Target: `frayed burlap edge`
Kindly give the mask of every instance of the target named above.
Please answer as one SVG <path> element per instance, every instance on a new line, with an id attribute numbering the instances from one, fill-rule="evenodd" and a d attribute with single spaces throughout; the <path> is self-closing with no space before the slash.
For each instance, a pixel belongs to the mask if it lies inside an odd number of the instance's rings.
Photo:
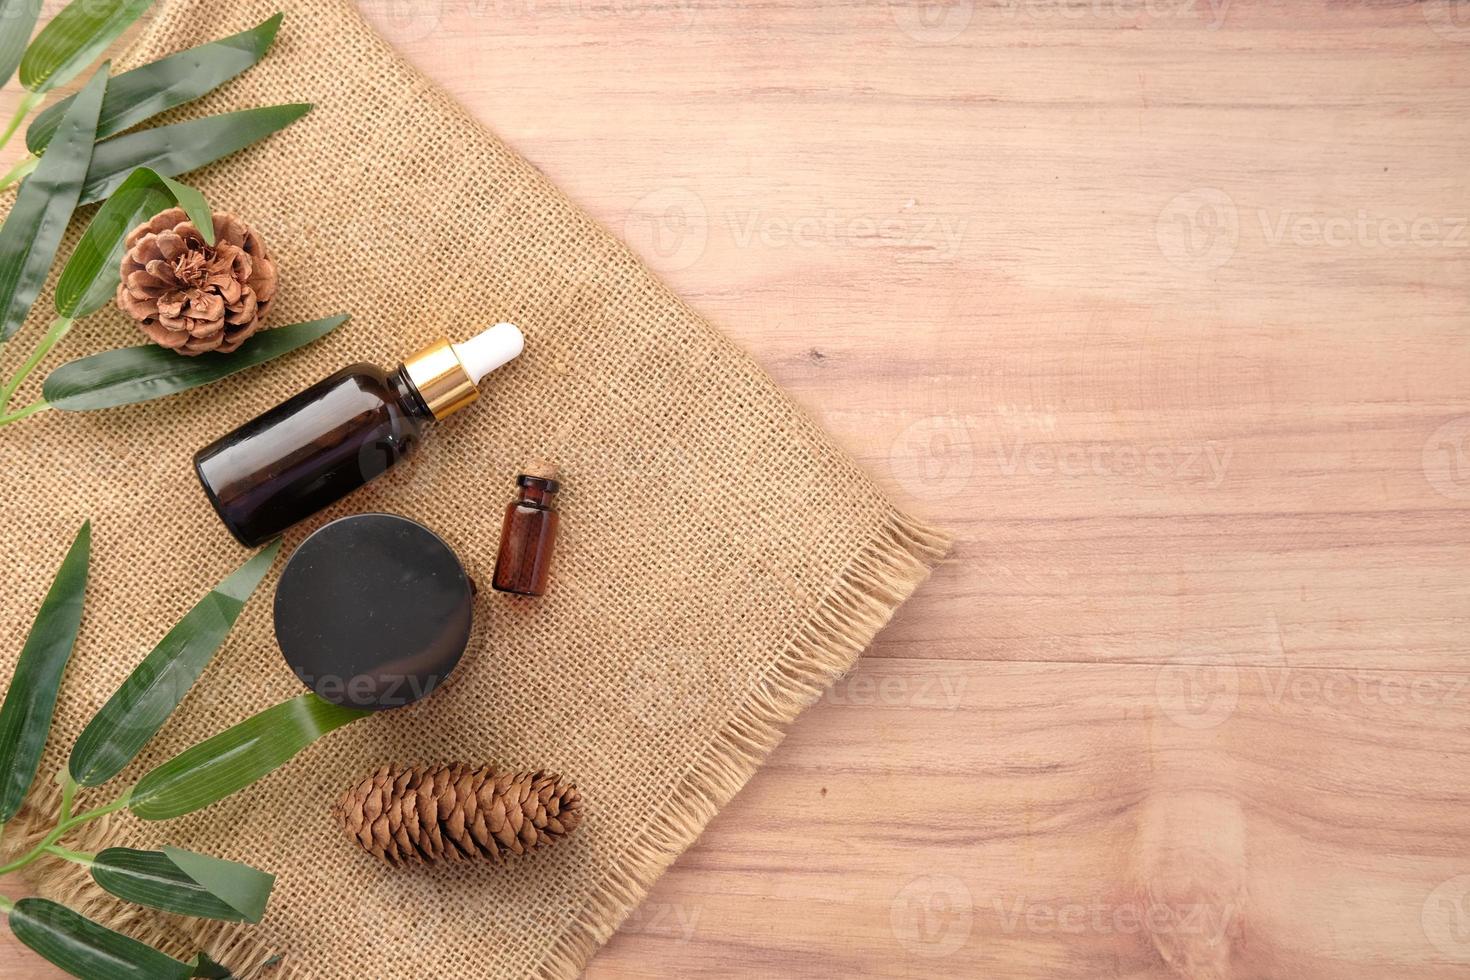
<path id="1" fill-rule="evenodd" d="M 642 831 L 595 890 L 594 900 L 582 910 L 530 975 L 555 979 L 576 976 L 642 900 L 656 879 L 695 841 L 706 825 L 751 777 L 785 736 L 785 727 L 850 668 L 900 606 L 949 552 L 951 538 L 894 510 L 872 540 L 850 563 L 819 605 L 796 632 L 753 695 L 708 745 L 698 764 L 682 779 L 656 820 Z M 281 980 L 305 980 L 310 974 L 290 962 L 288 950 L 272 950 L 252 935 L 253 926 L 188 919 L 127 905 L 103 892 L 80 865 L 47 857 L 23 872 L 42 894 L 185 960 L 201 950 L 237 971 L 240 980 L 254 980 L 266 973 Z M 4 851 L 18 853 L 34 844 L 53 826 L 60 800 L 59 789 L 50 782 L 7 827 Z M 108 846 L 112 817 L 78 829 L 66 842 L 74 849 L 92 852 Z"/>
<path id="2" fill-rule="evenodd" d="M 833 682 L 847 672 L 896 611 L 947 554 L 951 543 L 947 535 L 894 511 L 872 541 L 859 552 L 806 622 L 798 629 L 753 695 L 718 733 L 699 760 L 672 793 L 670 802 L 631 844 L 616 867 L 595 891 L 594 900 L 558 940 L 535 973 L 548 979 L 575 976 L 643 898 L 656 879 L 689 847 L 723 806 L 739 791 L 785 736 L 785 728 Z"/>

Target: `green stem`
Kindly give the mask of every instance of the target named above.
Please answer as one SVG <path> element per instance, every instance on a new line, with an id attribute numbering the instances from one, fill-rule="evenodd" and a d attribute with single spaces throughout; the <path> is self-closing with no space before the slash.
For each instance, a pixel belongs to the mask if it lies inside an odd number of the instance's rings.
<path id="1" fill-rule="evenodd" d="M 78 786 L 72 777 L 67 766 L 62 766 L 55 780 L 61 788 L 60 816 L 59 820 L 63 822 L 71 818 L 73 805 Z"/>
<path id="2" fill-rule="evenodd" d="M 0 149 L 5 146 L 27 116 L 44 98 L 44 94 L 28 91 L 20 99 L 15 112 L 5 130 L 0 136 Z"/>
<path id="3" fill-rule="evenodd" d="M 65 820 L 61 820 L 33 849 L 14 861 L 0 867 L 0 876 L 14 872 L 30 864 L 49 851 L 52 846 L 67 832 L 77 827 L 119 810 L 127 806 L 131 795 L 130 791 L 113 802 L 93 809 Z"/>
<path id="4" fill-rule="evenodd" d="M 14 908 L 14 904 L 8 899 L 3 896 L 0 896 L 0 911 L 8 915 Z"/>
<path id="5" fill-rule="evenodd" d="M 46 851 L 64 832 L 64 825 L 58 824 L 37 846 L 23 856 L 8 864 L 0 867 L 0 876 L 16 871 L 28 865 L 43 855 Z"/>
<path id="6" fill-rule="evenodd" d="M 0 415 L 0 426 L 10 424 L 47 410 L 53 407 L 43 399 L 32 403 L 8 415 Z"/>
<path id="7" fill-rule="evenodd" d="M 31 354 L 5 386 L 0 389 L 0 414 L 8 410 L 10 402 L 17 390 L 35 368 L 66 335 L 74 323 L 73 319 L 62 316 L 54 321 Z"/>
<path id="8" fill-rule="evenodd" d="M 128 806 L 131 798 L 131 789 L 117 799 L 109 803 L 84 812 L 58 824 L 59 828 L 64 832 L 73 828 L 118 811 Z"/>
<path id="9" fill-rule="evenodd" d="M 23 158 L 9 171 L 0 179 L 0 191 L 24 178 L 34 171 L 39 162 L 39 158 L 28 154 Z"/>
<path id="10" fill-rule="evenodd" d="M 96 855 L 83 852 L 74 851 L 57 845 L 51 845 L 45 848 L 46 852 L 64 859 L 81 865 L 90 868 L 95 861 Z"/>

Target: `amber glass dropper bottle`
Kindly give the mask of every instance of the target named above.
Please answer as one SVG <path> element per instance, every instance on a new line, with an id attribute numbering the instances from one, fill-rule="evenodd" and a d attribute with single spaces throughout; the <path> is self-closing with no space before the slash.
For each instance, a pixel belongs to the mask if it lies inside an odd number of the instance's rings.
<path id="1" fill-rule="evenodd" d="M 461 345 L 442 340 L 423 349 L 389 372 L 367 363 L 351 364 L 198 451 L 194 459 L 196 472 L 219 517 L 240 543 L 255 547 L 377 477 L 416 449 L 426 426 L 472 403 L 478 397 L 481 378 L 521 354 L 524 341 L 517 326 L 501 322 Z"/>

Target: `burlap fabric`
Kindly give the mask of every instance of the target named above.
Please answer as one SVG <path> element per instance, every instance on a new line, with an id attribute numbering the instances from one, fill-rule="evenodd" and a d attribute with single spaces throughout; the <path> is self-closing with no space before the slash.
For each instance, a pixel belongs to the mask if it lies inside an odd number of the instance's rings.
<path id="1" fill-rule="evenodd" d="M 397 57 L 344 0 L 169 0 L 120 63 L 123 68 L 253 25 L 281 6 L 287 14 L 276 46 L 263 63 L 184 116 L 299 99 L 317 108 L 283 133 L 192 176 L 216 207 L 240 214 L 266 236 L 281 268 L 274 324 L 351 311 L 353 321 L 313 347 L 214 386 L 156 403 L 85 415 L 48 413 L 0 430 L 0 657 L 7 675 L 51 574 L 82 519 L 95 522 L 88 609 L 40 786 L 93 711 L 180 615 L 248 554 L 220 526 L 189 470 L 194 449 L 334 369 L 360 359 L 388 366 L 442 333 L 455 338 L 502 318 L 526 332 L 527 354 L 492 378 L 480 403 L 436 428 L 416 460 L 286 536 L 287 552 L 323 520 L 371 509 L 407 514 L 443 534 L 482 585 L 488 581 L 514 473 L 533 456 L 557 460 L 564 476 L 562 534 L 550 593 L 521 602 L 481 588 L 471 655 L 450 687 L 415 707 L 374 717 L 335 733 L 253 788 L 192 816 L 154 825 L 117 817 L 79 843 L 174 844 L 262 865 L 281 876 L 266 921 L 257 927 L 212 927 L 99 900 L 72 866 L 45 865 L 42 889 L 181 954 L 201 945 L 242 971 L 280 953 L 276 976 L 403 978 L 574 975 L 779 740 L 781 728 L 852 662 L 945 550 L 945 538 L 905 517 L 756 367 L 528 165 Z M 381 762 L 459 761 L 560 770 L 585 794 L 587 819 L 571 840 L 514 864 L 388 870 L 355 848 L 329 818 L 331 800 Z M 269 612 L 278 564 L 209 670 L 141 762 L 91 798 L 111 798 L 149 765 L 301 689 L 274 647 Z M 62 358 L 142 341 L 133 324 L 110 310 L 83 323 L 65 343 Z M 55 793 L 39 791 L 20 828 L 6 828 L 7 852 L 33 833 Z M 8 375 L 40 332 L 36 318 L 0 362 Z"/>

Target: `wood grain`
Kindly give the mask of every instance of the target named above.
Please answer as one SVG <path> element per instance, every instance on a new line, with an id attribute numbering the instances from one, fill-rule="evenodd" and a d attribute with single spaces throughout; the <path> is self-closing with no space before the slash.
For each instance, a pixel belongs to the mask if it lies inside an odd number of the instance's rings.
<path id="1" fill-rule="evenodd" d="M 589 977 L 730 976 L 1244 977 L 1470 976 L 1470 666 L 1465 655 L 1470 559 L 1470 227 L 1470 9 L 1463 4 L 1156 0 L 736 4 L 714 0 L 457 0 L 417 4 L 364 0 L 364 12 L 412 60 L 642 254 L 688 300 L 747 349 L 909 508 L 959 533 L 957 554 L 898 616 L 859 668 L 795 726 L 789 739 L 591 965 Z M 0 978 L 43 976 L 31 955 L 4 946 Z"/>

